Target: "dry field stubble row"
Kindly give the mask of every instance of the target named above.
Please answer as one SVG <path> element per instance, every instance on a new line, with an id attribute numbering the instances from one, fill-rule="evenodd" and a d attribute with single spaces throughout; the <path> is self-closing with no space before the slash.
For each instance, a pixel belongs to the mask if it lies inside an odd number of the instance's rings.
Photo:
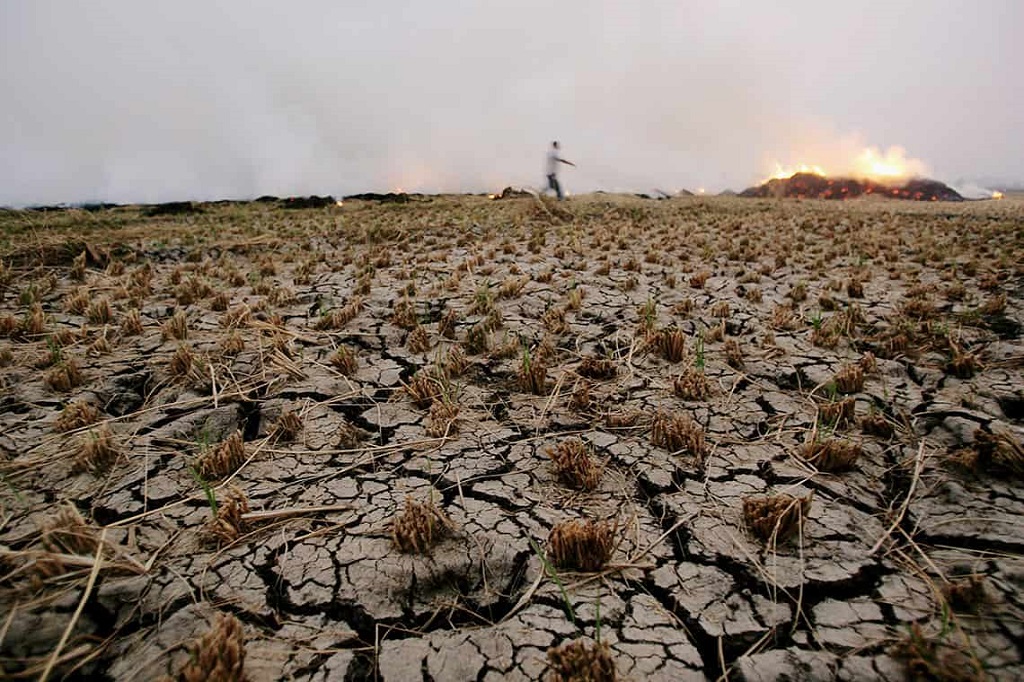
<path id="1" fill-rule="evenodd" d="M 816 679 L 1018 679 L 1022 673 L 1024 353 L 1020 325 L 1024 292 L 1024 203 L 1013 201 L 942 205 L 679 199 L 662 202 L 595 194 L 558 205 L 528 198 L 436 197 L 397 204 L 356 201 L 322 209 L 288 210 L 262 203 L 207 205 L 185 215 L 147 216 L 138 208 L 1 213 L 0 256 L 0 663 L 4 676 L 128 679 L 411 679 L 574 679 L 772 679 L 785 674 Z"/>

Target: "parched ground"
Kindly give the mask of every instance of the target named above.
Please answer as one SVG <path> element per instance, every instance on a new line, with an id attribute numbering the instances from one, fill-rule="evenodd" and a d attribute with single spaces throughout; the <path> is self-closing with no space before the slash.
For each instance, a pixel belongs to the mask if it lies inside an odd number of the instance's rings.
<path id="1" fill-rule="evenodd" d="M 880 200 L 840 203 L 694 198 L 659 201 L 595 194 L 558 204 L 532 198 L 412 197 L 407 203 L 358 201 L 291 210 L 276 202 L 166 207 L 163 213 L 138 207 L 0 212 L 0 675 L 11 679 L 442 680 L 554 679 L 713 680 L 1021 679 L 1024 672 L 1024 201 L 921 205 Z"/>

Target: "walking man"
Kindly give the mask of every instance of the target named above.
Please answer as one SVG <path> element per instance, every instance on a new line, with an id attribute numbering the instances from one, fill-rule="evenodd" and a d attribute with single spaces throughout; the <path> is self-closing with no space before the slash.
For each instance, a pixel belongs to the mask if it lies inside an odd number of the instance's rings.
<path id="1" fill-rule="evenodd" d="M 564 196 L 559 182 L 557 176 L 558 164 L 563 163 L 574 167 L 577 165 L 561 157 L 560 152 L 559 142 L 554 141 L 547 155 L 547 167 L 546 171 L 548 183 L 548 189 L 553 189 L 556 193 L 557 197 L 559 201 L 563 200 Z"/>

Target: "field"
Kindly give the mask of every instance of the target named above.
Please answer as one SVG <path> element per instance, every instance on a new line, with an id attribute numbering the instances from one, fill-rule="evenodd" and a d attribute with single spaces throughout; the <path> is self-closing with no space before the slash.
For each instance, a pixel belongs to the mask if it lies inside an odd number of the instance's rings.
<path id="1" fill-rule="evenodd" d="M 11 679 L 212 680 L 551 680 L 1020 679 L 1024 672 L 1024 199 L 946 204 L 864 200 L 837 203 L 726 198 L 656 200 L 596 194 L 558 203 L 530 197 L 411 197 L 406 203 L 359 200 L 303 210 L 268 202 L 0 212 L 0 676 Z"/>

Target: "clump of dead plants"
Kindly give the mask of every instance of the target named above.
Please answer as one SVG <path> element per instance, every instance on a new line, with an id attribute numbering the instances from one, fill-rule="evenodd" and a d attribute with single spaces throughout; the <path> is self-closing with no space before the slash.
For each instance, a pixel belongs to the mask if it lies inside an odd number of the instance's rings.
<path id="1" fill-rule="evenodd" d="M 358 370 L 358 362 L 356 358 L 356 354 L 348 346 L 339 346 L 330 359 L 330 364 L 344 376 L 351 376 Z"/>
<path id="2" fill-rule="evenodd" d="M 429 408 L 434 401 L 443 395 L 446 385 L 445 377 L 437 372 L 425 369 L 414 375 L 407 384 L 403 384 L 403 389 L 406 394 L 418 408 L 425 409 Z"/>
<path id="3" fill-rule="evenodd" d="M 810 442 L 805 443 L 799 450 L 800 457 L 820 471 L 831 473 L 840 473 L 852 469 L 862 450 L 860 444 L 833 438 L 820 439 L 815 431 Z"/>
<path id="4" fill-rule="evenodd" d="M 860 430 L 870 436 L 876 436 L 887 439 L 892 437 L 896 430 L 892 423 L 881 412 L 873 411 L 861 418 L 860 423 Z"/>
<path id="5" fill-rule="evenodd" d="M 408 335 L 406 341 L 406 346 L 411 353 L 425 353 L 430 350 L 430 338 L 425 328 L 418 324 Z"/>
<path id="6" fill-rule="evenodd" d="M 590 382 L 581 378 L 574 385 L 568 402 L 569 408 L 579 413 L 586 413 L 592 411 L 595 405 Z"/>
<path id="7" fill-rule="evenodd" d="M 245 345 L 244 339 L 237 331 L 233 330 L 228 333 L 221 336 L 218 342 L 218 349 L 226 356 L 236 356 L 244 350 Z"/>
<path id="8" fill-rule="evenodd" d="M 284 410 L 271 429 L 271 438 L 276 441 L 285 442 L 290 442 L 294 441 L 303 428 L 303 421 L 299 414 L 291 410 Z"/>
<path id="9" fill-rule="evenodd" d="M 58 432 L 67 432 L 88 426 L 100 420 L 101 414 L 98 408 L 91 403 L 84 401 L 79 401 L 67 404 L 53 425 Z"/>
<path id="10" fill-rule="evenodd" d="M 792 537 L 800 531 L 810 510 L 813 494 L 801 498 L 785 493 L 751 496 L 743 499 L 743 518 L 747 527 L 756 538 L 767 545 L 774 545 Z"/>
<path id="11" fill-rule="evenodd" d="M 431 404 L 427 423 L 425 429 L 427 434 L 432 437 L 437 438 L 456 435 L 458 431 L 458 416 L 460 409 L 457 404 L 444 400 L 436 400 Z"/>
<path id="12" fill-rule="evenodd" d="M 518 386 L 523 390 L 538 395 L 546 395 L 547 385 L 547 369 L 540 353 L 532 356 L 528 348 L 524 347 L 521 363 L 517 373 Z"/>
<path id="13" fill-rule="evenodd" d="M 227 492 L 225 498 L 216 505 L 216 513 L 208 520 L 203 529 L 202 535 L 204 540 L 215 547 L 220 547 L 234 542 L 246 532 L 246 523 L 243 516 L 251 511 L 247 497 L 239 488 L 232 486 Z"/>
<path id="14" fill-rule="evenodd" d="M 195 468 L 198 474 L 205 480 L 218 480 L 226 477 L 235 472 L 246 461 L 246 453 L 241 430 L 236 430 L 224 441 L 214 447 L 204 448 L 196 460 Z"/>
<path id="15" fill-rule="evenodd" d="M 977 429 L 974 434 L 974 441 L 972 447 L 961 449 L 955 453 L 950 461 L 958 467 L 975 473 L 982 472 L 998 474 L 1005 473 L 1024 479 L 1024 446 L 1008 433 L 998 433 Z"/>
<path id="16" fill-rule="evenodd" d="M 615 682 L 617 678 L 615 665 L 610 649 L 606 643 L 594 643 L 581 639 L 577 639 L 547 650 L 548 670 L 547 680 L 551 682 Z"/>
<path id="17" fill-rule="evenodd" d="M 246 679 L 244 673 L 245 649 L 245 638 L 241 623 L 232 615 L 218 614 L 217 618 L 209 631 L 192 644 L 188 661 L 178 676 L 179 682 L 242 682 Z"/>
<path id="18" fill-rule="evenodd" d="M 594 490 L 600 482 L 604 469 L 596 462 L 590 449 L 579 437 L 561 442 L 555 447 L 548 447 L 545 451 L 550 459 L 558 480 L 569 487 L 586 491 Z"/>
<path id="19" fill-rule="evenodd" d="M 548 557 L 556 567 L 583 572 L 594 572 L 602 570 L 610 559 L 616 547 L 615 536 L 619 527 L 606 521 L 583 521 L 573 520 L 556 524 L 549 533 L 548 542 Z"/>
<path id="20" fill-rule="evenodd" d="M 836 428 L 840 428 L 855 423 L 855 414 L 856 400 L 851 397 L 828 402 L 818 405 L 820 423 Z"/>
<path id="21" fill-rule="evenodd" d="M 401 551 L 406 553 L 427 554 L 434 545 L 454 530 L 454 524 L 444 512 L 432 500 L 425 502 L 417 502 L 406 496 L 404 512 L 395 519 L 392 525 L 392 543 Z"/>
<path id="22" fill-rule="evenodd" d="M 689 401 L 697 401 L 706 399 L 711 393 L 711 384 L 705 373 L 696 367 L 687 367 L 681 374 L 674 377 L 672 381 L 673 391 L 679 398 Z"/>
<path id="23" fill-rule="evenodd" d="M 87 523 L 73 503 L 67 502 L 59 505 L 56 513 L 46 519 L 42 525 L 42 543 L 49 551 L 76 555 L 95 555 L 98 547 L 98 540 L 95 527 Z"/>
<path id="24" fill-rule="evenodd" d="M 976 372 L 983 368 L 982 364 L 975 354 L 962 351 L 958 346 L 953 345 L 952 353 L 945 366 L 946 373 L 961 379 L 968 379 L 974 376 Z"/>
<path id="25" fill-rule="evenodd" d="M 576 369 L 576 373 L 585 378 L 597 380 L 604 380 L 614 378 L 617 370 L 615 362 L 612 359 L 589 356 L 584 358 Z"/>
<path id="26" fill-rule="evenodd" d="M 850 394 L 859 392 L 863 390 L 864 382 L 864 371 L 859 364 L 849 364 L 844 366 L 835 374 L 834 381 L 837 391 L 844 394 Z"/>
<path id="27" fill-rule="evenodd" d="M 908 679 L 914 682 L 981 682 L 987 678 L 977 658 L 971 654 L 967 648 L 952 641 L 947 632 L 933 637 L 926 634 L 920 623 L 912 623 L 908 632 L 893 648 L 893 654 L 905 662 Z"/>
<path id="28" fill-rule="evenodd" d="M 985 581 L 980 575 L 973 573 L 966 576 L 953 579 L 943 585 L 942 590 L 943 597 L 952 609 L 957 612 L 976 613 L 991 600 L 985 587 Z"/>
<path id="29" fill-rule="evenodd" d="M 107 424 L 103 424 L 86 433 L 80 440 L 73 467 L 73 471 L 77 472 L 88 471 L 96 475 L 100 475 L 107 472 L 114 464 L 120 455 L 119 450 L 114 440 L 112 432 Z"/>
<path id="30" fill-rule="evenodd" d="M 177 347 L 168 364 L 168 370 L 171 375 L 175 377 L 183 377 L 187 376 L 192 368 L 194 357 L 192 350 L 187 344 L 182 344 Z"/>
<path id="31" fill-rule="evenodd" d="M 664 411 L 659 411 L 654 416 L 651 428 L 651 440 L 654 445 L 664 448 L 672 453 L 685 453 L 695 458 L 699 468 L 702 464 L 705 451 L 705 435 L 703 429 L 689 416 L 681 414 L 670 414 Z"/>
<path id="32" fill-rule="evenodd" d="M 629 410 L 627 411 L 610 412 L 605 415 L 605 424 L 607 428 L 616 429 L 631 428 L 637 426 L 644 413 L 637 410 Z"/>
<path id="33" fill-rule="evenodd" d="M 67 392 L 80 385 L 83 380 L 82 374 L 73 358 L 68 358 L 61 361 L 54 367 L 44 375 L 44 383 L 53 390 L 59 392 Z"/>
<path id="34" fill-rule="evenodd" d="M 162 337 L 165 341 L 170 339 L 183 340 L 187 339 L 188 335 L 188 325 L 186 316 L 183 310 L 177 310 L 162 326 Z"/>
<path id="35" fill-rule="evenodd" d="M 654 338 L 654 346 L 662 357 L 669 362 L 681 362 L 686 356 L 686 336 L 684 332 L 677 328 L 667 328 L 659 331 Z"/>
<path id="36" fill-rule="evenodd" d="M 401 328 L 408 330 L 414 330 L 418 325 L 418 320 L 416 314 L 415 302 L 407 298 L 402 298 L 394 304 L 391 319 L 392 323 Z"/>
<path id="37" fill-rule="evenodd" d="M 121 321 L 121 333 L 125 336 L 134 336 L 142 333 L 143 327 L 140 314 L 138 308 L 130 308 Z"/>
<path id="38" fill-rule="evenodd" d="M 734 339 L 727 339 L 723 345 L 723 351 L 725 355 L 727 364 L 734 369 L 742 369 L 745 364 L 743 351 L 738 341 Z"/>

